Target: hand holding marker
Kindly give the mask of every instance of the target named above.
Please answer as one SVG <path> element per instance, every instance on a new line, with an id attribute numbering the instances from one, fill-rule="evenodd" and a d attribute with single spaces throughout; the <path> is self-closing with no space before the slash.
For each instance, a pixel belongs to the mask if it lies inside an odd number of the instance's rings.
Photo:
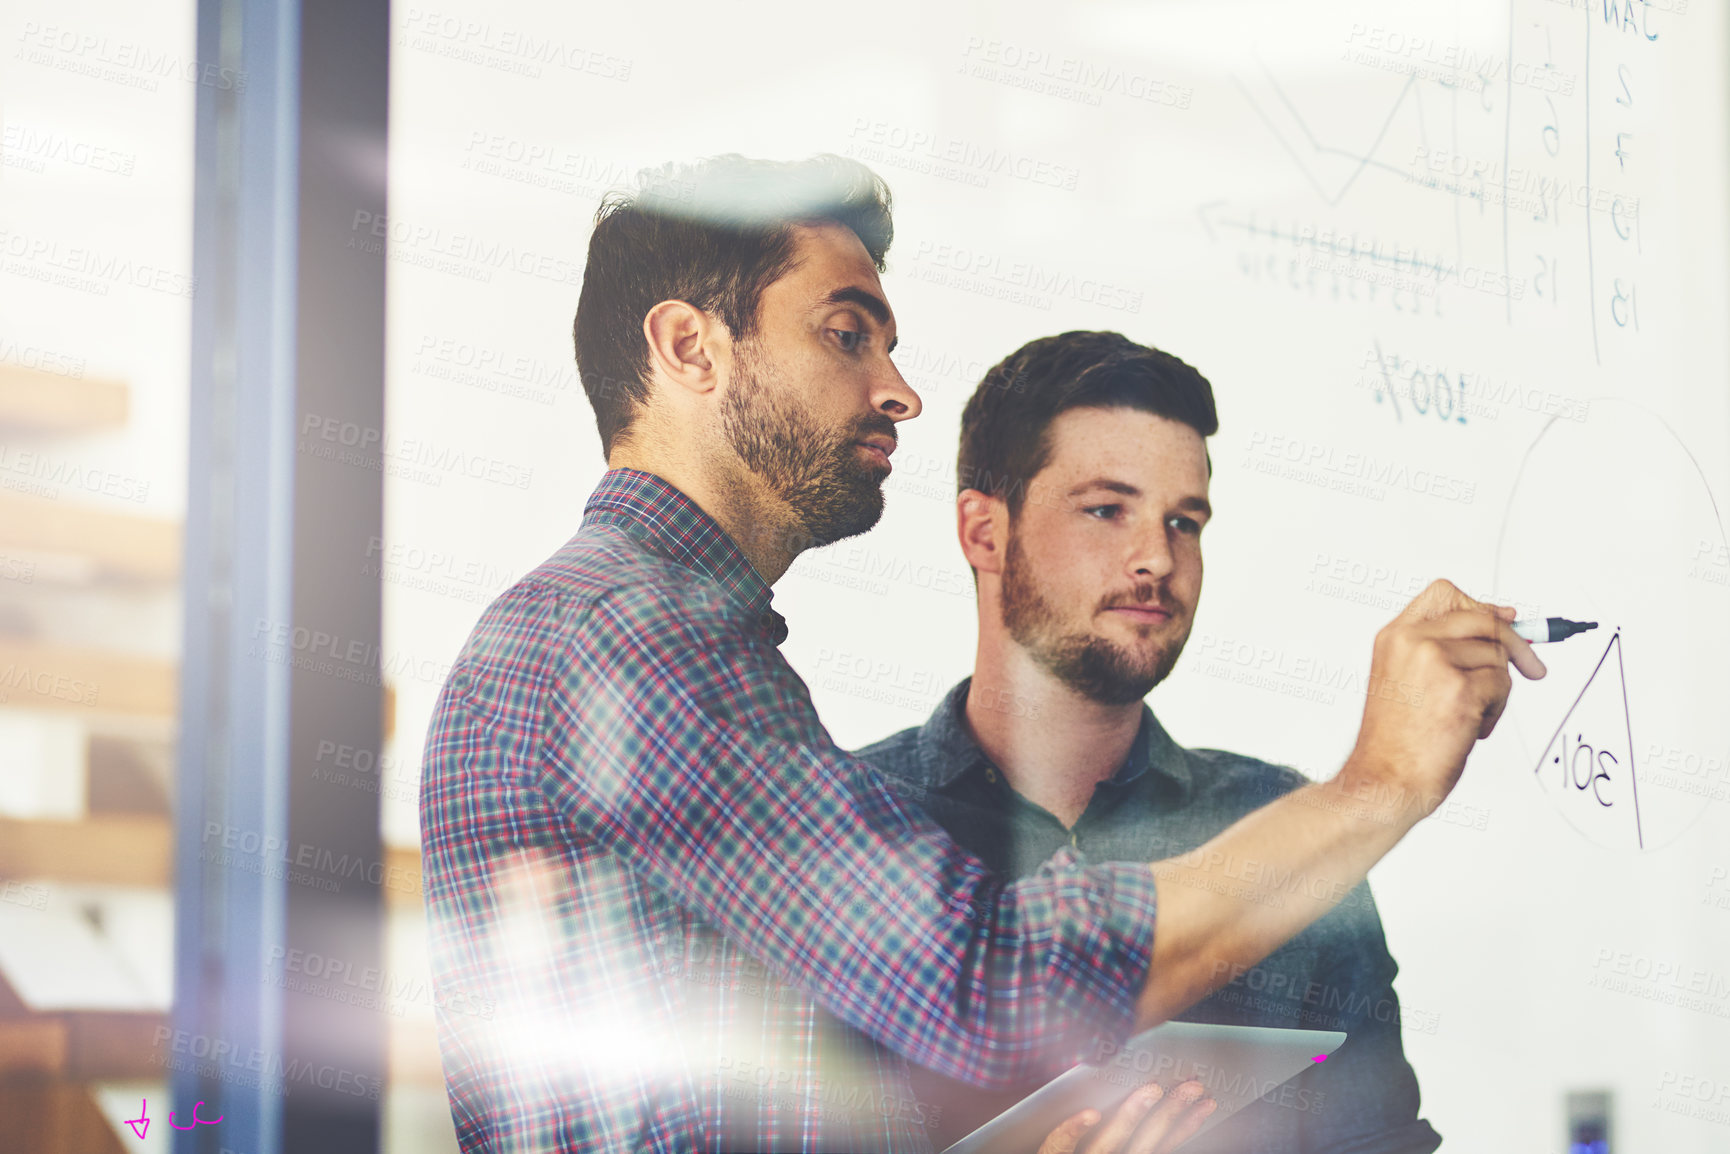
<path id="1" fill-rule="evenodd" d="M 1510 626 L 1516 634 L 1531 643 L 1557 642 L 1578 633 L 1597 628 L 1598 622 L 1578 622 L 1558 617 L 1517 619 Z"/>

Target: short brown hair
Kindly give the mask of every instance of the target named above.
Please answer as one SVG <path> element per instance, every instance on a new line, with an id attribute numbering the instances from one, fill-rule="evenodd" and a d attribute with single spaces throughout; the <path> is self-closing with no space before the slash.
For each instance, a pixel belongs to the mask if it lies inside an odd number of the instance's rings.
<path id="1" fill-rule="evenodd" d="M 1218 422 L 1211 385 L 1196 369 L 1174 356 L 1110 331 L 1072 331 L 1031 341 L 1002 360 L 987 373 L 967 403 L 962 416 L 957 491 L 973 489 L 1006 499 L 1012 517 L 1019 513 L 1029 483 L 1047 463 L 1050 451 L 1049 428 L 1058 415 L 1073 408 L 1129 407 L 1172 419 L 1196 429 L 1204 439 L 1218 431 Z"/>
<path id="2" fill-rule="evenodd" d="M 793 267 L 793 224 L 828 221 L 844 225 L 857 235 L 880 273 L 893 236 L 890 192 L 882 180 L 860 162 L 827 154 L 795 162 L 775 162 L 728 154 L 685 165 L 672 164 L 640 173 L 636 190 L 608 193 L 598 209 L 572 332 L 579 375 L 593 408 L 605 454 L 628 429 L 648 394 L 648 348 L 641 328 L 645 314 L 662 300 L 679 299 L 718 317 L 737 340 L 752 334 L 763 289 Z"/>

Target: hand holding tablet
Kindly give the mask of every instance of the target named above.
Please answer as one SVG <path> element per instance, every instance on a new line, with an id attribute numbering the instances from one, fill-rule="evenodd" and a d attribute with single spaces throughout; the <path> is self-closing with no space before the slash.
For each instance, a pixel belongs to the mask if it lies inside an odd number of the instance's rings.
<path id="1" fill-rule="evenodd" d="M 1173 1021 L 1137 1035 L 1104 1064 L 1075 1066 L 944 1151 L 948 1154 L 1107 1154 L 1166 1154 L 1188 1139 L 1212 1128 L 1237 1111 L 1279 1089 L 1283 1084 L 1333 1053 L 1346 1039 L 1344 1032 L 1203 1024 Z"/>
<path id="2" fill-rule="evenodd" d="M 1208 1096 L 1202 1083 L 1193 1080 L 1179 1084 L 1169 1094 L 1155 1081 L 1134 1090 L 1102 1126 L 1098 1111 L 1089 1109 L 1071 1117 L 1046 1138 L 1038 1154 L 1133 1154 L 1169 1154 L 1194 1135 L 1218 1105 Z"/>

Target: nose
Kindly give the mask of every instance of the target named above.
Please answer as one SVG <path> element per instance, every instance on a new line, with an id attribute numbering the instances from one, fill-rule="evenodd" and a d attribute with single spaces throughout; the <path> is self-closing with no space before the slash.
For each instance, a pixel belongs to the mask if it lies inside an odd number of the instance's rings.
<path id="1" fill-rule="evenodd" d="M 882 370 L 873 382 L 872 407 L 898 422 L 918 416 L 922 409 L 922 402 L 919 396 L 907 383 L 896 365 L 884 353 Z"/>
<path id="2" fill-rule="evenodd" d="M 1175 564 L 1163 518 L 1136 535 L 1133 551 L 1129 559 L 1128 567 L 1131 574 L 1137 581 L 1157 581 L 1172 573 Z"/>

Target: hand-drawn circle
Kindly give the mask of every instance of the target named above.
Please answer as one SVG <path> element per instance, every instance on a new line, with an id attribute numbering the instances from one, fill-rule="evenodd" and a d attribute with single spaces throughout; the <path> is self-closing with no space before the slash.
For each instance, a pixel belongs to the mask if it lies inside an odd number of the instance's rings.
<path id="1" fill-rule="evenodd" d="M 1654 850 L 1681 837 L 1716 800 L 1730 800 L 1730 617 L 1730 555 L 1721 514 L 1703 469 L 1671 426 L 1646 406 L 1620 398 L 1594 397 L 1583 421 L 1554 416 L 1529 446 L 1511 492 L 1496 546 L 1493 587 L 1501 601 L 1544 613 L 1600 622 L 1599 629 L 1538 650 L 1550 673 L 1537 683 L 1518 678 L 1504 721 L 1526 753 L 1525 769 L 1570 825 L 1590 839 L 1613 848 Z M 1610 776 L 1583 789 L 1559 776 L 1583 745 Z M 1623 773 L 1621 746 L 1626 741 L 1633 766 Z"/>

